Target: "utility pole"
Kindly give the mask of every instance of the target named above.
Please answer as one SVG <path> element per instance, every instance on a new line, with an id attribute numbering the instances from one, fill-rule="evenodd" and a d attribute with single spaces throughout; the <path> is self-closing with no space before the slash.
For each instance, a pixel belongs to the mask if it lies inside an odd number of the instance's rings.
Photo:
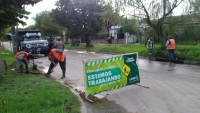
<path id="1" fill-rule="evenodd" d="M 18 41 L 16 37 L 16 35 L 15 26 L 14 26 L 10 29 L 12 29 L 12 41 L 13 49 L 13 53 L 16 54 L 18 49 L 17 48 L 18 46 L 17 41 Z"/>
<path id="2" fill-rule="evenodd" d="M 199 9 L 198 12 L 200 15 L 200 0 L 199 0 L 198 9 Z"/>

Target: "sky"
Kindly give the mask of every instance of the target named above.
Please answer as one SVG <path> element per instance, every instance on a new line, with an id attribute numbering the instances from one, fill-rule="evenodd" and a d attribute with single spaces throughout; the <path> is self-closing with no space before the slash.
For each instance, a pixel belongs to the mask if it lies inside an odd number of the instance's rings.
<path id="1" fill-rule="evenodd" d="M 24 26 L 25 27 L 29 26 L 30 25 L 34 24 L 33 16 L 34 18 L 38 12 L 39 13 L 46 10 L 49 11 L 50 11 L 50 10 L 55 8 L 55 2 L 59 0 L 43 0 L 43 1 L 36 4 L 34 6 L 30 5 L 25 6 L 25 9 L 30 12 L 32 13 L 29 15 L 28 14 L 29 19 L 25 20 L 27 19 L 23 19 L 27 24 L 27 26 Z M 23 28 L 23 26 L 21 26 L 21 25 L 18 27 Z"/>
<path id="2" fill-rule="evenodd" d="M 33 6 L 31 5 L 25 6 L 26 10 L 32 13 L 29 15 L 28 14 L 29 19 L 25 20 L 27 19 L 23 19 L 23 22 L 24 20 L 27 24 L 27 26 L 21 26 L 20 24 L 19 28 L 23 28 L 29 26 L 29 25 L 33 25 L 34 23 L 33 17 L 35 17 L 37 13 L 39 13 L 46 10 L 49 11 L 50 11 L 50 10 L 55 8 L 55 5 L 56 1 L 59 1 L 57 0 L 42 0 L 44 1 L 40 2 Z M 180 6 L 174 10 L 174 15 L 180 15 L 183 9 L 182 6 Z"/>

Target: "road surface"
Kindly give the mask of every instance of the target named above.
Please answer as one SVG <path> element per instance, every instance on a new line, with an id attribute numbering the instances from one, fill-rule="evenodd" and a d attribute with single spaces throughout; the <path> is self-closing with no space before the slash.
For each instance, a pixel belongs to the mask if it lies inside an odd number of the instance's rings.
<path id="1" fill-rule="evenodd" d="M 105 92 L 100 94 L 107 97 L 106 98 L 99 100 L 93 104 L 85 103 L 87 109 L 87 113 L 200 113 L 200 75 L 199 66 L 178 64 L 174 64 L 159 62 L 154 61 L 150 62 L 148 60 L 139 58 L 139 67 L 141 83 L 139 84 L 150 87 L 149 89 L 145 88 L 135 85 L 128 86 L 121 89 L 115 90 L 111 92 Z M 66 83 L 74 87 L 84 87 L 83 72 L 83 65 L 82 61 L 83 59 L 112 56 L 108 54 L 102 54 L 90 52 L 81 51 L 65 50 L 66 55 L 67 59 L 66 72 L 66 78 L 63 80 L 60 79 L 61 75 L 61 71 L 59 66 L 57 66 L 52 74 L 52 76 L 58 80 Z M 35 60 L 41 69 L 47 70 L 50 63 L 47 57 L 40 57 Z M 7 44 L 3 43 L 9 47 L 9 43 Z"/>

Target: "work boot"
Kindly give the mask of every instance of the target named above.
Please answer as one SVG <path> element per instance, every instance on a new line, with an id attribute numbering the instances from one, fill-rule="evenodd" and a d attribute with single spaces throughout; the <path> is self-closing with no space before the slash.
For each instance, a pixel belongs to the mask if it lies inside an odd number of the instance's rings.
<path id="1" fill-rule="evenodd" d="M 19 66 L 20 68 L 20 73 L 23 74 L 23 66 Z"/>
<path id="2" fill-rule="evenodd" d="M 28 68 L 27 70 L 26 68 L 26 72 L 24 73 L 29 74 L 30 73 Z"/>
<path id="3" fill-rule="evenodd" d="M 170 58 L 169 57 L 169 62 L 172 63 L 172 59 Z"/>
<path id="4" fill-rule="evenodd" d="M 43 75 L 47 76 L 51 76 L 50 75 L 52 72 L 50 68 L 49 68 L 47 73 Z"/>
<path id="5" fill-rule="evenodd" d="M 50 75 L 49 73 L 47 73 L 43 75 L 47 76 L 51 76 Z"/>
<path id="6" fill-rule="evenodd" d="M 151 61 L 151 55 L 149 55 L 148 58 L 149 61 Z"/>
<path id="7" fill-rule="evenodd" d="M 61 78 L 61 79 L 65 78 L 65 70 L 62 70 L 62 74 L 63 74 Z"/>

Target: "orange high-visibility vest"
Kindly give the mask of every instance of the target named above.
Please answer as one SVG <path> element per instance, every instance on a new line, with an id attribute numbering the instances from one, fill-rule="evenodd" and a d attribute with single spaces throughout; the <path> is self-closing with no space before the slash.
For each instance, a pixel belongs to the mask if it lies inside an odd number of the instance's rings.
<path id="1" fill-rule="evenodd" d="M 52 49 L 51 52 L 48 57 L 49 57 L 51 61 L 52 60 L 56 59 L 61 62 L 64 62 L 65 58 L 65 54 L 62 52 L 59 53 L 58 51 L 57 53 L 55 49 Z"/>
<path id="2" fill-rule="evenodd" d="M 15 58 L 18 58 L 19 55 L 24 54 L 25 54 L 24 58 L 27 58 L 28 54 L 28 53 L 24 51 L 19 51 L 21 52 L 17 52 L 15 55 Z"/>
<path id="3" fill-rule="evenodd" d="M 167 50 L 175 50 L 175 40 L 173 39 L 169 39 L 170 43 L 167 47 Z"/>

